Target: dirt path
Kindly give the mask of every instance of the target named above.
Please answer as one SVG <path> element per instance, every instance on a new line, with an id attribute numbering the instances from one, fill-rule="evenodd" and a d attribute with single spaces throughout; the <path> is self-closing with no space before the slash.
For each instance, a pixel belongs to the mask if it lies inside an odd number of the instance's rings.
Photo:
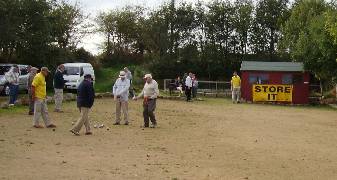
<path id="1" fill-rule="evenodd" d="M 93 122 L 99 122 L 109 126 L 111 130 L 101 129 L 93 129 L 94 136 L 73 136 L 68 132 L 72 121 L 76 120 L 79 115 L 75 107 L 75 103 L 67 103 L 65 113 L 61 114 L 50 112 L 51 119 L 59 126 L 54 132 L 50 129 L 31 129 L 31 117 L 27 116 L 25 111 L 19 109 L 12 113 L 0 113 L 0 179 L 84 179 L 222 179 L 234 180 L 239 179 L 271 180 L 284 179 L 308 180 L 313 179 L 332 180 L 337 178 L 337 111 L 326 109 L 274 106 L 244 104 L 234 105 L 223 99 L 210 99 L 206 101 L 189 103 L 178 101 L 158 100 L 157 119 L 160 126 L 156 129 L 140 129 L 142 122 L 141 102 L 131 102 L 130 106 L 131 126 L 112 127 L 114 105 L 111 99 L 97 100 L 90 117 Z"/>

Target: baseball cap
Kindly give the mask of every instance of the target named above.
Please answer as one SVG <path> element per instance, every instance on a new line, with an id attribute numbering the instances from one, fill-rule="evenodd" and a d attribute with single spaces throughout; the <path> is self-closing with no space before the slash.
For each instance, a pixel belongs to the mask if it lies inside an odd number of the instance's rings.
<path id="1" fill-rule="evenodd" d="M 50 71 L 47 67 L 43 67 L 42 66 L 41 71 L 46 71 L 50 73 Z"/>

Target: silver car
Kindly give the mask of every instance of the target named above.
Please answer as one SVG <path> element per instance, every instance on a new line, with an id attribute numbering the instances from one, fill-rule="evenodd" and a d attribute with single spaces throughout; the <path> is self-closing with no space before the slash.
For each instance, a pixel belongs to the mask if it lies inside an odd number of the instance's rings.
<path id="1" fill-rule="evenodd" d="M 9 88 L 5 78 L 5 73 L 9 71 L 10 69 L 14 64 L 0 64 L 0 94 L 3 95 L 9 95 Z M 19 91 L 25 91 L 25 93 L 27 89 L 28 77 L 28 69 L 27 71 L 28 65 L 25 65 L 17 64 L 19 68 Z"/>

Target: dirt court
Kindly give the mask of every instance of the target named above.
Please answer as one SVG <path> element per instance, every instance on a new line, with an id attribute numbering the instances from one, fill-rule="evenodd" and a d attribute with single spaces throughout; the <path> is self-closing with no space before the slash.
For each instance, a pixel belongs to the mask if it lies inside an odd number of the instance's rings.
<path id="1" fill-rule="evenodd" d="M 65 113 L 59 114 L 52 112 L 53 106 L 49 106 L 51 119 L 58 125 L 55 131 L 51 129 L 32 129 L 32 116 L 26 115 L 26 110 L 22 108 L 0 111 L 0 179 L 30 179 L 34 180 L 51 179 L 79 179 L 83 180 L 96 179 L 149 179 L 153 180 L 166 179 L 172 180 L 189 179 L 219 179 L 238 180 L 242 179 L 257 180 L 315 180 L 320 179 L 324 180 L 337 179 L 337 111 L 328 108 L 290 107 L 266 105 L 240 104 L 232 105 L 229 100 L 219 99 L 207 99 L 203 101 L 189 103 L 182 101 L 159 100 L 156 111 L 159 127 L 155 129 L 142 129 L 142 116 L 141 101 L 130 103 L 130 116 L 132 120 L 131 125 L 112 127 L 114 116 L 114 104 L 112 99 L 98 99 L 90 115 L 92 126 L 97 122 L 102 123 L 111 128 L 93 129 L 94 136 L 83 136 L 83 128 L 80 136 L 74 136 L 68 131 L 71 126 L 71 122 L 76 120 L 79 115 L 74 102 L 64 104 Z"/>

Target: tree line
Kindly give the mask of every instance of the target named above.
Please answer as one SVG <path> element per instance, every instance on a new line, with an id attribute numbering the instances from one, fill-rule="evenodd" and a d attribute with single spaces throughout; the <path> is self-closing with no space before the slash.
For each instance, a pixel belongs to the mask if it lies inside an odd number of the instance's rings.
<path id="1" fill-rule="evenodd" d="M 113 10 L 100 14 L 97 18 L 99 30 L 106 35 L 105 50 L 103 62 L 107 64 L 119 63 L 129 61 L 145 63 L 157 77 L 162 78 L 173 77 L 184 72 L 192 71 L 202 77 L 213 80 L 228 78 L 233 70 L 239 70 L 241 61 L 290 61 L 303 62 L 306 69 L 312 73 L 317 78 L 329 84 L 336 80 L 337 75 L 336 12 L 336 3 L 322 0 L 298 0 L 290 4 L 288 0 L 239 0 L 233 1 L 217 0 L 206 3 L 199 1 L 195 3 L 184 3 L 176 4 L 173 0 L 156 9 L 151 10 L 136 6 Z"/>
<path id="2" fill-rule="evenodd" d="M 88 59 L 93 59 L 92 55 L 83 49 L 77 49 L 76 47 L 87 30 L 87 26 L 84 22 L 85 17 L 80 8 L 79 4 L 71 5 L 65 1 L 47 0 L 0 0 L 0 63 L 16 63 L 29 64 L 37 67 L 48 66 L 54 69 L 58 64 L 84 57 Z"/>
<path id="3" fill-rule="evenodd" d="M 313 0 L 296 0 L 291 3 L 287 0 L 216 0 L 208 2 L 198 1 L 194 3 L 177 3 L 173 0 L 153 9 L 137 6 L 129 6 L 100 13 L 95 19 L 97 24 L 96 30 L 104 35 L 103 53 L 94 57 L 83 49 L 75 48 L 82 37 L 94 25 L 85 23 L 86 16 L 82 12 L 79 4 L 71 5 L 67 2 L 55 0 L 0 0 L 0 62 L 16 62 L 35 65 L 44 64 L 55 66 L 56 64 L 72 60 L 83 59 L 84 61 L 99 62 L 106 66 L 113 66 L 119 64 L 140 64 L 149 69 L 158 78 L 172 78 L 185 72 L 192 71 L 197 74 L 199 78 L 213 80 L 223 80 L 229 77 L 234 70 L 239 70 L 242 61 L 290 61 L 303 62 L 306 69 L 327 85 L 337 82 L 337 6 L 335 1 Z"/>

